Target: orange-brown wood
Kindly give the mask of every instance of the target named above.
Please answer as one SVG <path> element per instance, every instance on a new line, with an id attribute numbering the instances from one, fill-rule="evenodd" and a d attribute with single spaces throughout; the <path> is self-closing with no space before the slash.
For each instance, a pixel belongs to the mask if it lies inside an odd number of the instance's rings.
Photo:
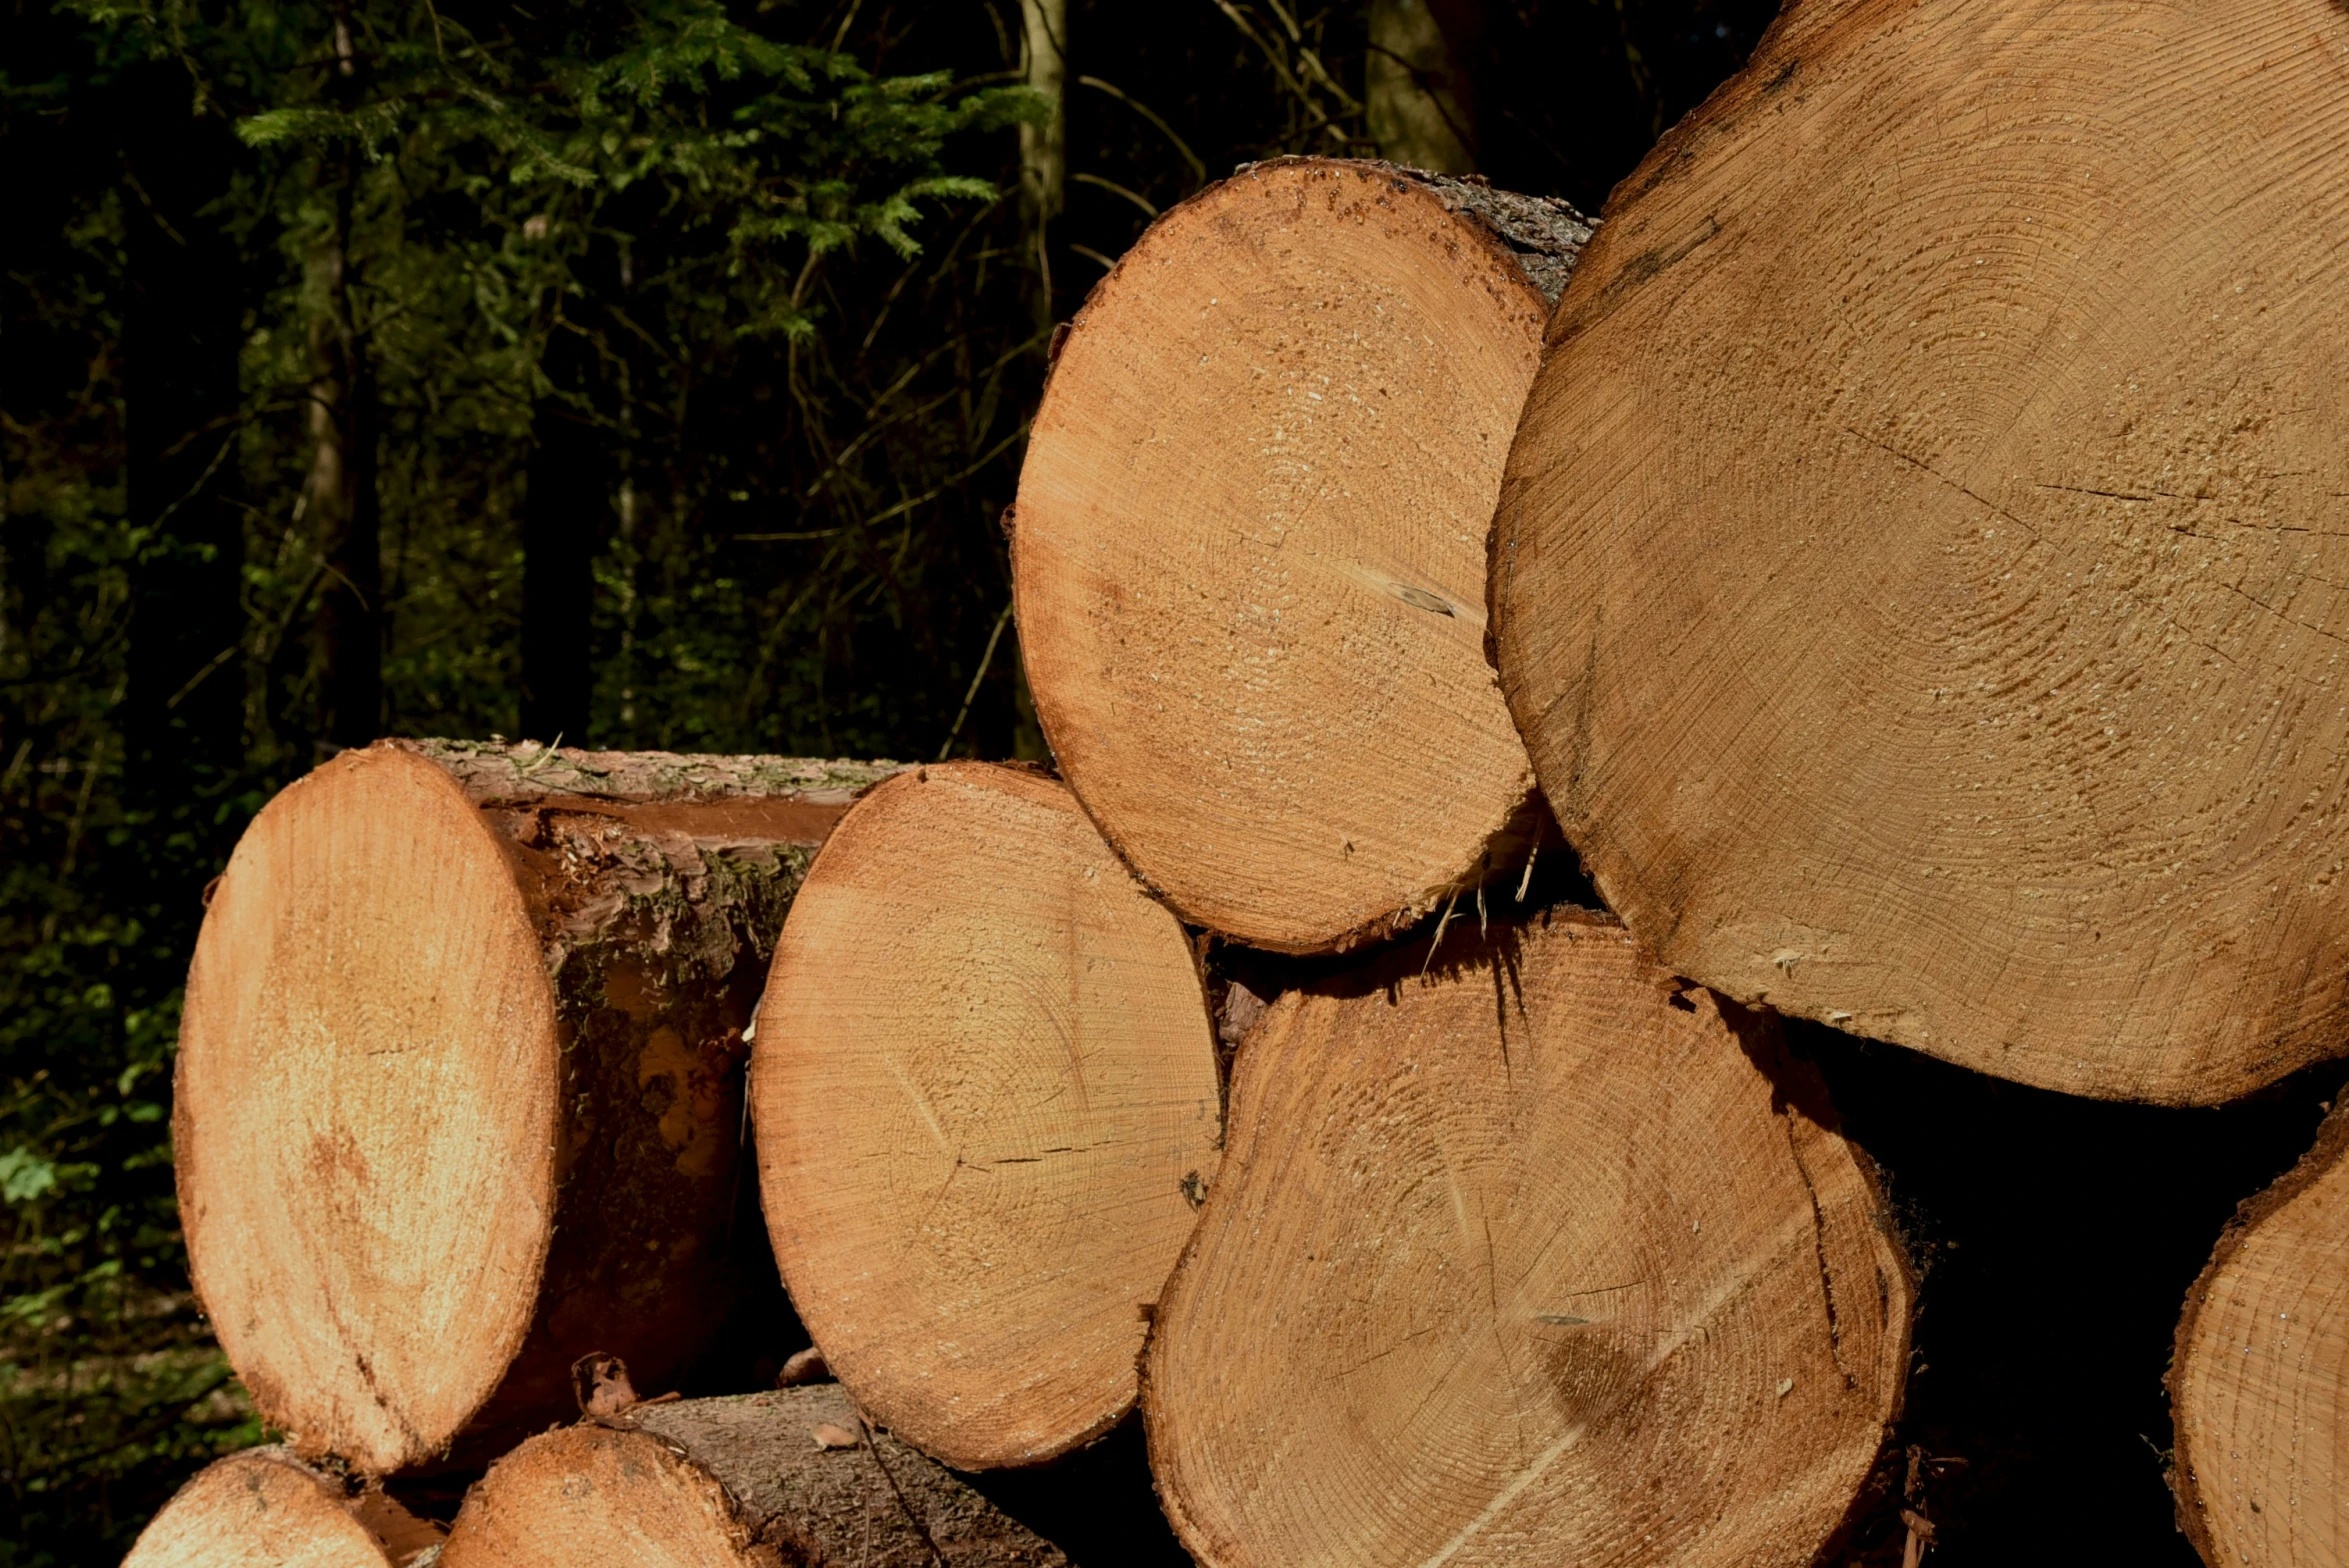
<path id="1" fill-rule="evenodd" d="M 1784 1052 L 1774 1021 L 1672 980 L 1611 919 L 1561 909 L 1525 925 L 1453 934 L 1432 968 L 1421 946 L 1280 997 L 1248 1037 L 1237 1060 L 1224 1171 L 1159 1312 L 1145 1370 L 1151 1459 L 1170 1519 L 1205 1568 L 1459 1568 L 1546 1563 L 1804 1568 L 1845 1518 L 1877 1457 L 1906 1380 L 1912 1288 L 1870 1170 L 1836 1132 L 1816 1075 Z"/>
<path id="2" fill-rule="evenodd" d="M 380 1474 L 490 1453 L 571 1408 L 569 1364 L 591 1349 L 626 1355 L 654 1391 L 703 1348 L 734 1296 L 723 1240 L 735 1198 L 744 1033 L 782 915 L 824 829 L 882 769 L 766 758 L 690 758 L 395 741 L 335 758 L 279 796 L 254 821 L 213 893 L 191 970 L 177 1076 L 175 1158 L 194 1279 L 222 1344 L 263 1414 L 297 1449 Z"/>
<path id="3" fill-rule="evenodd" d="M 1589 229 L 1570 208 L 1381 164 L 1300 158 L 1252 166 L 1167 212 L 1094 290 L 1061 349 L 1031 436 L 1014 515 L 1015 590 L 1022 651 L 1040 719 L 1062 770 L 1105 835 L 1185 919 L 1266 949 L 1310 953 L 1382 938 L 1522 858 L 1538 818 L 1528 765 L 1485 658 L 1486 541 L 1505 455 L 1537 357 L 1541 327 Z"/>
<path id="4" fill-rule="evenodd" d="M 811 869 L 779 944 L 757 1031 L 751 1089 L 767 1222 L 791 1297 L 832 1371 L 876 1420 L 940 1460 L 966 1470 L 1039 1462 L 1101 1436 L 1133 1406 L 1145 1322 L 1217 1170 L 1221 1122 L 1213 1037 L 1189 938 L 1122 868 L 1062 784 L 1024 769 L 954 763 L 900 774 L 851 810 Z"/>
<path id="5" fill-rule="evenodd" d="M 2236 1097 L 2349 1043 L 2349 769 L 2349 398 L 2348 9 L 2332 0 L 2148 6 L 2133 0 L 1791 0 L 1751 62 L 1621 184 L 1561 306 L 1509 465 L 1492 567 L 1500 673 L 1544 789 L 1607 901 L 1671 968 L 1725 992 L 2007 1077 L 2074 1093 L 2182 1104 Z"/>

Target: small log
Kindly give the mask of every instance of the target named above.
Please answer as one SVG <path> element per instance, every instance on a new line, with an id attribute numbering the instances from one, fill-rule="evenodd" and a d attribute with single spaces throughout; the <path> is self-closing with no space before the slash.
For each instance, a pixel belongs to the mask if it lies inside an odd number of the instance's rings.
<path id="1" fill-rule="evenodd" d="M 1561 909 L 1523 926 L 1454 932 L 1431 969 L 1424 943 L 1281 996 L 1250 1035 L 1237 1062 L 1225 1170 L 1161 1307 L 1146 1363 L 1144 1406 L 1153 1468 L 1177 1533 L 1208 1568 L 1453 1564 L 1806 1565 L 1861 1496 L 1899 1403 L 1907 1369 L 1912 1283 L 1867 1164 L 1836 1132 L 1815 1073 L 1784 1053 L 1776 1024 L 1666 976 L 1610 918 Z"/>
<path id="2" fill-rule="evenodd" d="M 1607 901 L 1672 969 L 1728 994 L 2044 1088 L 2113 1099 L 2215 1105 L 2339 1052 L 2349 1037 L 2349 709 L 2338 696 L 2349 667 L 2349 399 L 2343 398 L 2349 207 L 2349 8 L 2330 0 L 2243 0 L 2227 5 L 1789 2 L 1749 63 L 1618 186 L 1553 324 L 1495 519 L 1494 617 L 1501 681 L 1545 792 Z"/>
<path id="3" fill-rule="evenodd" d="M 685 1563 L 717 1568 L 1013 1568 L 1067 1568 L 1066 1555 L 893 1436 L 866 1426 L 837 1384 L 745 1396 L 640 1405 L 619 1415 L 536 1436 L 496 1463 L 466 1497 L 436 1568 L 667 1568 Z"/>
<path id="4" fill-rule="evenodd" d="M 736 1193 L 743 1038 L 775 934 L 815 844 L 882 767 L 776 759 L 607 754 L 451 742 L 388 742 L 331 759 L 258 815 L 212 895 L 190 974 L 175 1092 L 176 1174 L 195 1284 L 222 1344 L 265 1419 L 306 1456 L 335 1455 L 369 1474 L 481 1460 L 572 1409 L 567 1369 L 586 1349 L 613 1348 L 659 1388 L 703 1348 L 731 1303 L 725 1236 Z"/>
<path id="5" fill-rule="evenodd" d="M 1221 1121 L 1214 1041 L 1191 945 L 1179 923 L 1131 878 L 1060 783 L 1023 769 L 956 763 L 898 775 L 852 809 L 813 866 L 779 944 L 759 1023 L 750 1081 L 767 1224 L 788 1291 L 831 1370 L 878 1421 L 936 1458 L 966 1471 L 1040 1463 L 1102 1436 L 1134 1406 L 1145 1323 L 1216 1173 Z"/>
<path id="6" fill-rule="evenodd" d="M 2181 1526 L 2211 1568 L 2342 1568 L 2349 1563 L 2349 1246 L 2349 1105 L 2329 1115 L 2311 1152 L 2277 1183 L 2245 1204 L 2187 1298 L 2169 1381 L 2175 1424 L 2173 1480 Z"/>
<path id="7" fill-rule="evenodd" d="M 406 1568 L 443 1540 L 441 1528 L 412 1514 L 377 1489 L 348 1494 L 343 1486 L 279 1446 L 245 1450 L 212 1463 L 183 1486 L 140 1534 L 122 1568 L 246 1568 L 252 1564 L 297 1565 L 301 1568 Z"/>
<path id="8" fill-rule="evenodd" d="M 1539 355 L 1542 327 L 1590 229 L 1570 207 L 1380 163 L 1285 158 L 1247 168 L 1169 211 L 1141 238 L 1072 322 L 1033 428 L 1014 513 L 1015 593 L 1023 656 L 1040 719 L 1062 769 L 1107 838 L 1187 921 L 1283 953 L 1323 952 L 1383 938 L 1521 859 L 1542 815 L 1529 801 L 1530 769 L 1485 657 L 1486 541 L 1510 439 Z"/>

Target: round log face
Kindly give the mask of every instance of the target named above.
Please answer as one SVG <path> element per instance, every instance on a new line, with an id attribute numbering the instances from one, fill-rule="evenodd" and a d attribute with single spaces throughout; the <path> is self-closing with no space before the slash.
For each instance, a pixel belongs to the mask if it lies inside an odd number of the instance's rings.
<path id="1" fill-rule="evenodd" d="M 1132 881 L 1061 784 L 1012 768 L 953 764 L 890 779 L 851 811 L 817 859 L 787 921 L 759 1016 L 751 1088 L 767 1221 L 791 1298 L 834 1372 L 875 1419 L 932 1456 L 966 1470 L 1042 1461 L 1103 1433 L 1133 1406 L 1145 1306 L 1155 1301 L 1194 1221 L 1193 1201 L 1215 1173 L 1221 1117 L 1212 1039 L 1200 981 L 1181 925 Z"/>
<path id="2" fill-rule="evenodd" d="M 1548 302 L 1484 225 L 1378 165 L 1303 159 L 1250 169 L 1169 211 L 1094 291 L 1059 356 L 1030 440 L 1016 505 L 1015 580 L 1022 653 L 1053 753 L 1088 810 L 1136 870 L 1189 920 L 1266 948 L 1302 953 L 1345 946 L 1409 921 L 1472 877 L 1530 788 L 1530 770 L 1484 657 L 1486 542 L 1508 443 L 1535 367 Z"/>
<path id="3" fill-rule="evenodd" d="M 1226 1167 L 1161 1310 L 1147 1362 L 1145 1405 L 1154 1472 L 1184 1543 L 1209 1568 L 1560 1563 L 1805 1565 L 1843 1518 L 1876 1456 L 1904 1384 L 1911 1296 L 1904 1262 L 1882 1229 L 1878 1193 L 1849 1147 L 1810 1116 L 1818 1081 L 1780 1056 L 1774 1026 L 1739 1009 L 1726 1023 L 1710 992 L 1679 989 L 1604 918 L 1556 914 L 1419 977 L 1420 952 L 1280 999 L 1241 1050 Z"/>
<path id="4" fill-rule="evenodd" d="M 718 1480 L 659 1440 L 644 1433 L 584 1425 L 535 1436 L 503 1459 L 469 1493 L 436 1568 L 775 1568 L 778 1558 L 759 1547 Z"/>
<path id="5" fill-rule="evenodd" d="M 1566 296 L 1515 447 L 1494 540 L 1500 674 L 1546 792 L 1609 902 L 1673 969 L 1723 991 L 2020 1080 L 2079 1093 L 2180 1103 L 2223 1100 L 2339 1049 L 2349 1034 L 2349 883 L 2349 647 L 2349 248 L 2349 12 L 2331 0 L 2150 7 L 2118 0 L 1889 6 L 1796 0 L 1743 75 L 1676 131 L 1620 189 Z"/>
<path id="6" fill-rule="evenodd" d="M 305 1452 L 331 1452 L 379 1474 L 418 1462 L 447 1444 L 496 1386 L 527 1331 L 550 1236 L 556 1051 L 551 992 L 540 947 L 513 873 L 479 814 L 440 768 L 392 749 L 346 754 L 279 795 L 248 829 L 212 899 L 191 970 L 177 1072 L 175 1139 L 181 1202 L 195 1282 L 223 1346 L 263 1413 Z"/>
<path id="7" fill-rule="evenodd" d="M 260 1563 L 275 1568 L 392 1568 L 392 1558 L 341 1497 L 315 1473 L 275 1449 L 261 1449 L 233 1455 L 206 1468 L 181 1489 L 147 1527 L 124 1562 L 124 1568 L 249 1568 Z"/>
<path id="8" fill-rule="evenodd" d="M 2192 1293 L 2179 1332 L 2171 1381 L 2176 1432 L 2175 1484 L 2182 1523 L 2208 1563 L 2256 1568 L 2340 1568 L 2349 1562 L 2349 1157 L 2349 1116 L 2336 1112 L 2310 1158 L 2268 1193 L 2255 1200 L 2225 1239 Z"/>

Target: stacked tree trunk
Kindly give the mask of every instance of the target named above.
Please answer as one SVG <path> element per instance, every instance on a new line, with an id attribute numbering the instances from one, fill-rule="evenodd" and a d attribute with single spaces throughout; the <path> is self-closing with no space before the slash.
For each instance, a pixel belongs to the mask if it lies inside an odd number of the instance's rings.
<path id="1" fill-rule="evenodd" d="M 2209 1106 L 2349 1045 L 2344 579 L 2349 273 L 2335 242 L 2349 186 L 2349 13 L 2325 0 L 2155 12 L 2109 0 L 1892 7 L 1793 0 L 1747 70 L 1662 143 L 1594 228 L 1563 205 L 1379 164 L 1300 158 L 1251 167 L 1167 213 L 1103 283 L 1059 344 L 1010 528 L 1022 651 L 1057 767 L 869 765 L 393 742 L 334 758 L 258 818 L 214 894 L 189 985 L 176 1136 L 195 1281 L 233 1362 L 292 1451 L 216 1465 L 156 1521 L 140 1561 L 195 1563 L 237 1510 L 316 1533 L 316 1562 L 402 1562 L 369 1499 L 498 1458 L 455 1509 L 440 1563 L 1053 1563 L 1186 1554 L 1208 1565 L 1807 1564 L 1847 1549 L 1919 1564 L 1936 1538 L 1899 1432 L 1919 1287 L 1874 1162 L 1844 1129 L 1791 1015 L 2074 1096 Z M 2228 1230 L 2178 1329 L 2176 1482 L 2188 1531 L 2212 1562 L 2349 1563 L 2349 1264 L 2338 1114 L 2316 1152 Z M 789 1291 L 746 1328 L 833 1383 L 677 1400 L 766 1256 Z M 1163 1521 L 1098 1482 L 1137 1410 Z"/>

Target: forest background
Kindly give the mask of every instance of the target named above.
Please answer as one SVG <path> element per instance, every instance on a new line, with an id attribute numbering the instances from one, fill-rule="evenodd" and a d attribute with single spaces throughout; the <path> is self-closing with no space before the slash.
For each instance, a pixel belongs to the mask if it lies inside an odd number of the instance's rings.
<path id="1" fill-rule="evenodd" d="M 539 1 L 527 8 L 442 0 L 11 0 L 0 17 L 0 1034 L 0 1568 L 116 1561 L 145 1518 L 201 1462 L 263 1436 L 194 1307 L 175 1222 L 167 1122 L 180 989 L 206 886 L 261 802 L 333 750 L 387 734 L 526 737 L 592 746 L 912 758 L 1043 754 L 1017 663 L 1000 515 L 1011 498 L 1053 331 L 1155 214 L 1245 161 L 1296 151 L 1391 156 L 1597 207 L 1657 136 L 1745 58 L 1776 7 L 1761 0 L 1247 0 Z"/>

